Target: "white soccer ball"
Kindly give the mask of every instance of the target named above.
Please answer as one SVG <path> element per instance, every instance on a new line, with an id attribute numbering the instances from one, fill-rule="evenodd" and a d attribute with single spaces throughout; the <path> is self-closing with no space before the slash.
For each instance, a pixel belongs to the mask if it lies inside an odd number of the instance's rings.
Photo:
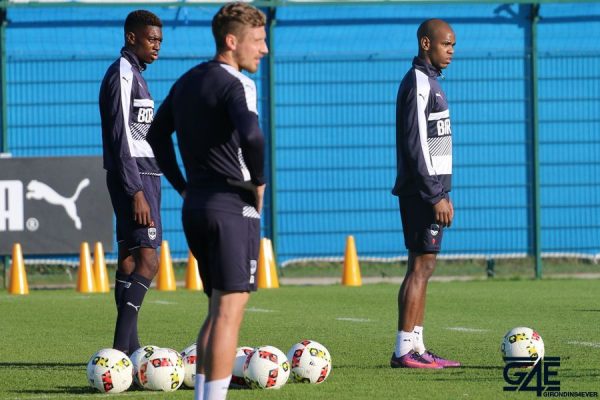
<path id="1" fill-rule="evenodd" d="M 246 346 L 237 347 L 234 363 L 232 374 L 231 383 L 231 387 L 247 387 L 244 377 L 243 370 L 244 364 L 248 355 L 253 352 L 254 348 Z"/>
<path id="2" fill-rule="evenodd" d="M 140 382 L 143 388 L 151 390 L 161 390 L 167 392 L 175 391 L 182 385 L 185 373 L 182 357 L 178 352 L 172 349 L 164 348 L 160 348 L 155 350 L 151 356 L 140 364 L 140 368 L 138 373 Z"/>
<path id="3" fill-rule="evenodd" d="M 290 373 L 290 366 L 286 355 L 280 350 L 272 346 L 262 346 L 253 350 L 247 357 L 244 363 L 243 370 L 244 378 L 248 386 L 252 388 L 277 389 L 283 386 L 288 380 Z"/>
<path id="4" fill-rule="evenodd" d="M 139 348 L 131 354 L 130 358 L 133 365 L 133 380 L 135 384 L 141 387 L 142 386 L 139 380 L 139 369 L 140 365 L 148 359 L 156 350 L 160 348 L 160 347 L 153 345 L 148 345 Z"/>
<path id="5" fill-rule="evenodd" d="M 287 357 L 291 366 L 291 379 L 297 382 L 305 382 L 315 384 L 321 383 L 327 379 L 331 371 L 332 365 L 330 354 L 326 347 L 316 341 L 308 340 L 304 340 L 293 345 L 287 353 Z"/>
<path id="6" fill-rule="evenodd" d="M 132 379 L 133 369 L 131 360 L 126 354 L 118 350 L 107 348 L 99 351 L 92 356 L 87 365 L 87 377 L 88 381 L 92 387 L 104 393 L 118 393 L 126 391 L 132 385 Z"/>
<path id="7" fill-rule="evenodd" d="M 182 350 L 181 355 L 183 360 L 184 370 L 184 378 L 183 382 L 187 387 L 194 388 L 195 384 L 196 370 L 197 349 L 197 345 L 195 343 Z"/>
<path id="8" fill-rule="evenodd" d="M 539 333 L 527 327 L 518 327 L 512 329 L 505 334 L 501 346 L 501 351 L 504 358 L 511 357 L 522 357 L 531 359 L 535 363 L 542 359 L 543 359 L 545 350 L 543 341 Z"/>

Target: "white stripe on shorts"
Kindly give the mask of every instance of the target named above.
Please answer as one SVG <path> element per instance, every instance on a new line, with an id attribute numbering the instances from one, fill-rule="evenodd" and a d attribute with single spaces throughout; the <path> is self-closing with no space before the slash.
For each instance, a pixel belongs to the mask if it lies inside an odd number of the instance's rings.
<path id="1" fill-rule="evenodd" d="M 244 206 L 242 212 L 243 216 L 246 217 L 251 218 L 260 219 L 260 215 L 254 207 L 248 206 Z"/>

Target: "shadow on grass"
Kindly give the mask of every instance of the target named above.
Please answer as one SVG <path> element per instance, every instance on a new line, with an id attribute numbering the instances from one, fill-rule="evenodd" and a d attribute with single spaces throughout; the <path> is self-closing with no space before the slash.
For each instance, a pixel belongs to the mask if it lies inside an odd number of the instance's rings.
<path id="1" fill-rule="evenodd" d="M 58 367 L 69 368 L 77 368 L 86 367 L 88 363 L 70 363 L 48 362 L 0 362 L 0 368 L 10 368 L 12 369 L 17 368 L 21 368 L 25 369 L 29 368 L 42 369 L 54 369 Z"/>
<path id="2" fill-rule="evenodd" d="M 11 391 L 12 393 L 27 394 L 63 394 L 99 394 L 98 391 L 88 386 L 86 387 L 81 386 L 79 387 L 72 387 L 60 386 L 55 389 L 26 390 L 15 390 Z"/>
<path id="3" fill-rule="evenodd" d="M 461 367 L 453 368 L 444 368 L 443 371 L 451 371 L 474 370 L 492 370 L 503 371 L 504 366 L 489 366 L 467 365 L 462 365 Z M 335 365 L 337 370 L 346 368 L 354 370 L 359 369 L 363 369 L 367 370 L 375 368 L 376 369 L 383 369 L 392 370 L 388 363 L 374 366 L 366 366 L 361 368 L 355 365 Z M 412 370 L 423 371 L 423 369 L 409 368 L 395 368 L 401 370 Z M 442 370 L 430 370 L 437 372 Z"/>

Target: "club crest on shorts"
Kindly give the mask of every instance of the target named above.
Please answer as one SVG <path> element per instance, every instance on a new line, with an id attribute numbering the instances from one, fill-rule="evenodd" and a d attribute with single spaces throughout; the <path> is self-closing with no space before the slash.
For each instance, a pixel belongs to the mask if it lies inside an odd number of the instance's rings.
<path id="1" fill-rule="evenodd" d="M 148 236 L 150 240 L 155 240 L 156 238 L 157 232 L 155 227 L 152 227 L 148 228 Z"/>
<path id="2" fill-rule="evenodd" d="M 433 237 L 437 236 L 440 230 L 440 228 L 438 224 L 431 224 L 430 228 L 430 232 Z"/>

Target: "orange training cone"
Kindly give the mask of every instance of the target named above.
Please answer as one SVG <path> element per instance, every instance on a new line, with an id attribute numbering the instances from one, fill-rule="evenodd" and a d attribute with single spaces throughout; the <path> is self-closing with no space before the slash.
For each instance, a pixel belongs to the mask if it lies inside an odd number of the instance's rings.
<path id="1" fill-rule="evenodd" d="M 12 260 L 10 272 L 10 284 L 8 290 L 9 294 L 22 295 L 29 294 L 28 281 L 27 283 L 26 272 L 23 259 L 21 247 L 19 243 L 14 243 L 12 251 Z"/>
<path id="2" fill-rule="evenodd" d="M 276 266 L 277 266 L 273 247 L 271 239 L 267 239 L 268 243 L 269 257 L 269 264 L 271 275 L 272 276 L 274 276 L 274 281 L 275 287 L 279 287 L 279 285 L 277 276 L 277 270 Z"/>
<path id="3" fill-rule="evenodd" d="M 93 293 L 96 291 L 96 287 L 95 280 L 92 268 L 89 246 L 87 242 L 82 242 L 80 249 L 80 262 L 78 274 L 77 291 L 83 293 Z"/>
<path id="4" fill-rule="evenodd" d="M 174 272 L 168 242 L 165 240 L 163 240 L 161 246 L 160 255 L 160 259 L 157 282 L 157 289 L 160 291 L 172 291 L 176 290 L 176 284 Z"/>
<path id="5" fill-rule="evenodd" d="M 260 242 L 259 256 L 257 274 L 257 284 L 258 288 L 278 288 L 279 286 L 272 246 L 269 239 L 263 238 Z"/>
<path id="6" fill-rule="evenodd" d="M 342 285 L 349 286 L 361 286 L 362 282 L 360 270 L 354 238 L 353 236 L 348 236 L 347 238 L 344 261 L 343 270 Z"/>
<path id="7" fill-rule="evenodd" d="M 190 250 L 188 256 L 188 261 L 186 273 L 186 281 L 185 285 L 186 289 L 190 290 L 194 290 L 198 291 L 203 289 L 203 285 L 200 276 L 198 267 L 198 263 L 196 259 Z"/>
<path id="8" fill-rule="evenodd" d="M 106 293 L 110 292 L 109 280 L 104 256 L 103 246 L 101 242 L 95 242 L 94 254 L 93 265 L 94 274 L 96 285 L 96 291 L 100 293 Z"/>

